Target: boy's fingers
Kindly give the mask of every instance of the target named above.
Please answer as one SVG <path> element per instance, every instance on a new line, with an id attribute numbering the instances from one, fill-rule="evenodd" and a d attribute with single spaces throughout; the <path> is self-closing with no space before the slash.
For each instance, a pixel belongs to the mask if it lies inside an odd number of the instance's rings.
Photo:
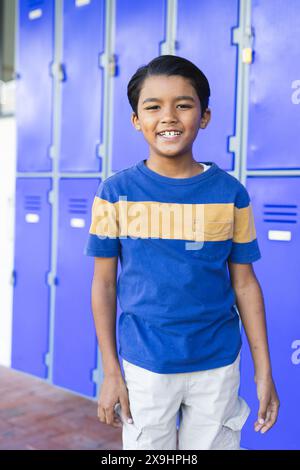
<path id="1" fill-rule="evenodd" d="M 266 417 L 264 424 L 259 425 L 255 427 L 256 432 L 257 431 L 261 431 L 262 434 L 269 430 L 275 423 L 277 418 L 277 409 L 272 407 L 267 408 Z"/>
<path id="2" fill-rule="evenodd" d="M 105 414 L 103 409 L 102 406 L 98 405 L 97 413 L 98 417 L 99 420 L 104 423 L 106 422 Z"/>
<path id="3" fill-rule="evenodd" d="M 267 400 L 261 398 L 258 413 L 258 417 L 256 422 L 254 423 L 255 431 L 257 431 L 261 430 L 264 425 L 265 425 L 267 417 L 266 418 L 267 412 L 267 408 L 268 404 Z"/>
<path id="4" fill-rule="evenodd" d="M 110 425 L 114 425 L 115 418 L 114 407 L 115 406 L 111 406 L 104 409 L 106 418 L 106 423 Z"/>
<path id="5" fill-rule="evenodd" d="M 115 415 L 114 412 L 113 407 L 106 407 L 106 408 L 98 403 L 98 407 L 97 411 L 98 419 L 103 423 L 116 427 Z"/>
<path id="6" fill-rule="evenodd" d="M 258 422 L 259 424 L 263 424 L 264 423 L 266 419 L 266 415 L 268 407 L 268 400 L 264 399 L 261 399 L 258 413 Z"/>
<path id="7" fill-rule="evenodd" d="M 270 405 L 270 410 L 268 410 L 270 416 L 269 420 L 272 424 L 271 425 L 273 426 L 277 420 L 278 415 L 279 405 L 278 403 L 272 403 L 271 407 Z"/>
<path id="8" fill-rule="evenodd" d="M 265 425 L 263 424 L 259 424 L 259 423 L 257 420 L 254 424 L 255 430 L 256 431 L 262 430 L 260 429 Z"/>
<path id="9" fill-rule="evenodd" d="M 264 424 L 261 430 L 261 433 L 264 433 L 270 429 L 274 424 L 276 420 L 276 419 L 272 412 L 270 412 L 269 415 L 269 419 L 267 420 L 265 426 Z"/>
<path id="10" fill-rule="evenodd" d="M 130 424 L 134 423 L 133 422 L 133 421 L 130 410 L 129 406 L 129 402 L 126 400 L 122 399 L 122 401 L 120 398 L 121 408 L 121 413 L 123 414 L 124 420 Z"/>

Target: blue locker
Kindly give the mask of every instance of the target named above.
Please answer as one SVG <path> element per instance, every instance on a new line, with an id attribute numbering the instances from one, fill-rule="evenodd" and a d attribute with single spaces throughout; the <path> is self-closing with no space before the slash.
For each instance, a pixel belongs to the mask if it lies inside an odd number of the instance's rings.
<path id="1" fill-rule="evenodd" d="M 49 154 L 51 144 L 52 120 L 52 88 L 51 65 L 53 61 L 54 41 L 54 0 L 20 0 L 19 15 L 19 30 L 17 56 L 16 109 L 17 135 L 17 170 L 26 172 L 33 171 L 51 171 L 52 163 Z"/>
<path id="2" fill-rule="evenodd" d="M 14 263 L 13 319 L 12 332 L 12 368 L 20 370 L 43 378 L 47 377 L 47 367 L 45 363 L 45 355 L 48 351 L 48 334 L 50 290 L 47 279 L 51 263 L 50 255 L 51 243 L 50 233 L 51 227 L 51 207 L 48 201 L 48 193 L 51 188 L 51 179 L 28 179 L 18 178 L 16 185 L 15 250 Z"/>
<path id="3" fill-rule="evenodd" d="M 83 255 L 83 250 L 90 224 L 92 202 L 100 180 L 86 179 L 79 180 L 61 179 L 60 186 L 59 220 L 56 299 L 54 332 L 53 383 L 89 396 L 95 396 L 95 385 L 92 380 L 92 371 L 97 368 L 97 344 L 91 305 L 91 288 L 94 259 Z"/>
<path id="4" fill-rule="evenodd" d="M 299 149 L 300 145 L 299 118 L 300 88 L 299 75 L 300 37 L 299 0 L 290 0 L 286 2 L 279 0 L 252 0 L 252 23 L 254 30 L 254 61 L 250 68 L 249 113 L 248 158 L 248 169 L 291 169 L 300 168 Z"/>
<path id="5" fill-rule="evenodd" d="M 226 170 L 234 170 L 233 154 L 229 150 L 229 137 L 235 135 L 236 115 L 238 47 L 232 43 L 232 29 L 238 26 L 239 18 L 239 0 L 224 1 L 220 0 L 196 0 L 178 0 L 178 29 L 177 33 L 178 47 L 176 54 L 192 61 L 200 68 L 207 77 L 210 85 L 211 93 L 209 104 L 211 111 L 211 120 L 206 129 L 200 129 L 193 147 L 194 156 L 197 161 L 214 161 L 222 168 Z"/>
<path id="6" fill-rule="evenodd" d="M 242 446 L 251 449 L 299 449 L 300 422 L 296 419 L 299 402 L 300 343 L 299 339 L 300 323 L 299 311 L 300 297 L 299 287 L 300 269 L 300 244 L 299 221 L 300 177 L 249 177 L 247 184 L 247 188 L 250 194 L 255 216 L 257 236 L 263 257 L 253 265 L 262 289 L 265 302 L 267 326 L 273 375 L 279 398 L 281 404 L 277 423 L 265 434 L 255 433 L 253 425 L 257 418 L 259 404 L 256 395 L 256 386 L 254 382 L 254 370 L 246 336 L 243 329 L 243 344 L 241 362 L 241 395 L 245 398 L 251 409 L 251 413 L 244 427 Z"/>
<path id="7" fill-rule="evenodd" d="M 136 131 L 130 120 L 132 110 L 128 102 L 127 93 L 127 83 L 138 67 L 145 65 L 160 53 L 159 43 L 165 41 L 166 5 L 166 0 L 145 0 L 141 2 L 134 0 L 116 0 L 116 31 L 115 46 L 117 66 L 117 71 L 114 79 L 113 106 L 112 155 L 112 166 L 111 171 L 115 172 L 130 166 L 143 158 L 148 158 L 148 146 L 141 133 Z"/>
<path id="8" fill-rule="evenodd" d="M 99 58 L 104 50 L 105 24 L 104 0 L 92 0 L 88 2 L 76 2 L 72 0 L 64 0 L 63 36 L 63 66 L 64 78 L 62 84 L 62 109 L 60 163 L 60 171 L 101 171 L 101 159 L 98 155 L 99 151 L 99 146 L 103 139 L 102 133 L 103 105 L 102 95 L 103 91 L 103 70 L 99 65 Z"/>

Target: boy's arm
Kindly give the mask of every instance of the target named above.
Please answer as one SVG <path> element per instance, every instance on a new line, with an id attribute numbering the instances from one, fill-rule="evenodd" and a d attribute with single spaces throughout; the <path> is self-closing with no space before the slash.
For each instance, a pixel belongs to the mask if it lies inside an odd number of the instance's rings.
<path id="1" fill-rule="evenodd" d="M 98 416 L 101 422 L 117 427 L 121 427 L 120 419 L 115 415 L 114 410 L 116 403 L 120 403 L 123 417 L 130 423 L 132 420 L 127 389 L 123 379 L 117 353 L 116 344 L 116 313 L 117 305 L 116 284 L 118 260 L 118 256 L 110 257 L 94 257 L 94 274 L 92 284 L 92 308 L 95 326 L 99 347 L 101 351 L 104 376 L 98 401 Z"/>
<path id="2" fill-rule="evenodd" d="M 92 299 L 92 308 L 96 332 L 99 346 L 102 356 L 103 368 L 104 376 L 115 375 L 122 376 L 117 354 L 116 345 L 116 284 L 118 257 L 94 257 L 94 272 L 91 291 Z"/>
<path id="3" fill-rule="evenodd" d="M 255 373 L 255 377 L 262 377 L 272 376 L 271 364 L 270 359 L 268 344 L 263 295 L 260 286 L 256 277 L 251 263 L 240 264 L 228 261 L 228 265 L 230 274 L 231 282 L 236 295 L 236 302 L 249 344 L 254 363 Z"/>
<path id="4" fill-rule="evenodd" d="M 258 281 L 256 277 L 251 263 L 233 263 L 228 261 L 231 282 L 236 295 L 236 302 L 249 344 L 254 364 L 255 371 L 255 375 L 254 379 L 257 386 L 257 394 L 260 401 L 260 405 L 258 413 L 258 419 L 255 423 L 255 430 L 264 432 L 271 428 L 276 422 L 279 408 L 279 399 L 273 382 L 268 342 L 263 295 Z"/>

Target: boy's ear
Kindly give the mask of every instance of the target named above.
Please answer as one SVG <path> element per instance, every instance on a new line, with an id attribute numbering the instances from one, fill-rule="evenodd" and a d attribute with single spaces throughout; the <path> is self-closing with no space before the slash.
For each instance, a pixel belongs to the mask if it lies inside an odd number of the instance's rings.
<path id="1" fill-rule="evenodd" d="M 136 130 L 140 130 L 141 128 L 141 126 L 140 126 L 138 118 L 134 112 L 132 112 L 131 119 L 132 124 L 133 124 L 136 129 Z"/>
<path id="2" fill-rule="evenodd" d="M 208 108 L 207 108 L 204 113 L 203 117 L 201 119 L 200 124 L 200 128 L 201 128 L 205 129 L 210 121 L 211 117 L 211 110 Z"/>

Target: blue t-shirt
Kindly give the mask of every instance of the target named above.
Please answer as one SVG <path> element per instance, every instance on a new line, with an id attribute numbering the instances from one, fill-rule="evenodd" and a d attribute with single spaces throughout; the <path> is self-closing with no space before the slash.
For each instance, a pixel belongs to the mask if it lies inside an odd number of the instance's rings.
<path id="1" fill-rule="evenodd" d="M 215 162 L 203 162 L 210 167 L 198 175 L 187 178 L 174 178 L 161 175 L 145 166 L 145 159 L 133 166 L 118 172 L 100 183 L 93 202 L 91 226 L 84 252 L 87 256 L 104 257 L 120 256 L 121 270 L 117 284 L 117 294 L 122 311 L 119 320 L 119 354 L 127 361 L 156 373 L 177 373 L 211 369 L 231 364 L 236 359 L 241 347 L 239 316 L 235 303 L 235 294 L 230 281 L 227 260 L 238 263 L 251 263 L 261 257 L 256 235 L 251 202 L 246 188 L 234 177 L 222 169 Z"/>

